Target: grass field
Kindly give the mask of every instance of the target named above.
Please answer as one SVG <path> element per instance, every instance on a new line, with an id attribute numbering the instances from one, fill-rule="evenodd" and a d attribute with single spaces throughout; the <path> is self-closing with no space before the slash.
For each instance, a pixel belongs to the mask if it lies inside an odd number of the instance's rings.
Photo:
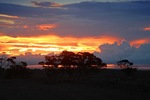
<path id="1" fill-rule="evenodd" d="M 30 79 L 7 79 L 1 78 L 0 81 L 0 100 L 150 100 L 150 71 L 138 71 L 131 77 L 126 76 L 124 73 L 119 70 L 103 70 L 98 73 L 90 75 L 89 75 L 87 79 L 82 80 L 78 80 L 72 81 L 60 79 L 52 80 L 48 78 L 46 78 L 42 71 L 39 70 L 34 73 Z"/>

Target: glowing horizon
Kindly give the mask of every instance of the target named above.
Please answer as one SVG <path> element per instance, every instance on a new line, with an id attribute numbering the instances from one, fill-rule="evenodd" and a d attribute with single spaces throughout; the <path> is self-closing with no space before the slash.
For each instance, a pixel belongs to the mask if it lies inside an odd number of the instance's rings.
<path id="1" fill-rule="evenodd" d="M 112 44 L 116 41 L 121 41 L 121 39 L 113 37 L 102 36 L 100 37 L 84 37 L 80 38 L 74 37 L 62 37 L 54 35 L 49 35 L 33 37 L 13 37 L 2 35 L 0 37 L 1 38 L 0 42 L 1 52 L 5 52 L 8 54 L 23 54 L 27 52 L 31 52 L 34 54 L 47 54 L 53 52 L 57 53 L 62 51 L 65 50 L 76 52 L 83 51 L 90 52 L 99 51 L 98 47 L 103 44 L 107 43 Z"/>
<path id="2" fill-rule="evenodd" d="M 34 54 L 39 54 L 46 55 L 46 54 L 54 52 L 54 53 L 58 53 L 64 50 L 66 50 L 76 52 L 81 52 L 79 51 L 86 52 L 91 52 L 91 53 L 95 51 L 100 52 L 99 46 L 107 43 L 110 44 L 114 44 L 112 43 L 117 42 L 119 45 L 123 40 L 123 39 L 110 36 L 89 37 L 81 37 L 83 38 L 75 37 L 62 37 L 54 35 L 50 35 L 27 37 L 14 37 L 6 36 L 1 34 L 0 36 L 1 40 L 0 41 L 0 45 L 1 49 L 0 50 L 1 52 L 5 52 L 8 54 L 13 55 L 17 55 L 24 54 L 27 52 L 31 52 Z M 149 39 L 141 39 L 143 40 L 139 40 L 131 41 L 130 44 L 135 47 L 139 47 L 141 45 L 147 43 L 145 42 L 150 42 Z"/>

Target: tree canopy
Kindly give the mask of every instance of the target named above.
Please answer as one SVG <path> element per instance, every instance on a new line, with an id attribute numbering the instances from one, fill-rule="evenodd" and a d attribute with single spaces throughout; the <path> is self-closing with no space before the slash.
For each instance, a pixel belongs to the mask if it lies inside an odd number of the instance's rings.
<path id="1" fill-rule="evenodd" d="M 133 63 L 128 61 L 128 60 L 125 59 L 125 60 L 118 61 L 117 64 L 119 67 L 123 69 L 132 67 L 133 65 Z"/>
<path id="2" fill-rule="evenodd" d="M 93 54 L 88 52 L 80 52 L 76 53 L 69 51 L 65 51 L 67 50 L 63 51 L 58 55 L 45 56 L 45 61 L 39 62 L 39 64 L 43 65 L 43 67 L 59 68 L 59 66 L 65 68 L 102 68 L 107 67 L 106 63 L 103 63 L 101 59 L 97 57 Z"/>
<path id="3" fill-rule="evenodd" d="M 137 69 L 133 67 L 133 63 L 125 59 L 125 60 L 118 61 L 117 64 L 122 70 L 124 72 L 129 76 L 133 75 L 133 72 L 134 74 L 137 70 Z"/>

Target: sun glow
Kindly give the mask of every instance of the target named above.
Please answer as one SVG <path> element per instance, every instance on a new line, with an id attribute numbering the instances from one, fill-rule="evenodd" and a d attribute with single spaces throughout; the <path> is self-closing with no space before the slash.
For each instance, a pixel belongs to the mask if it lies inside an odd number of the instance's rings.
<path id="1" fill-rule="evenodd" d="M 0 47 L 4 49 L 1 49 L 0 48 L 1 52 L 5 52 L 7 53 L 16 55 L 23 54 L 26 52 L 32 52 L 34 54 L 47 54 L 51 52 L 59 53 L 60 52 L 64 50 L 67 50 L 75 52 L 81 52 L 79 51 L 86 52 L 90 52 L 97 51 L 99 46 L 100 45 L 106 43 L 106 42 L 111 44 L 115 42 L 113 41 L 120 41 L 120 39 L 112 37 L 105 36 L 97 37 L 86 37 L 82 38 L 74 37 L 61 37 L 53 35 L 49 35 L 34 37 L 12 37 L 6 36 L 1 34 L 0 37 Z"/>

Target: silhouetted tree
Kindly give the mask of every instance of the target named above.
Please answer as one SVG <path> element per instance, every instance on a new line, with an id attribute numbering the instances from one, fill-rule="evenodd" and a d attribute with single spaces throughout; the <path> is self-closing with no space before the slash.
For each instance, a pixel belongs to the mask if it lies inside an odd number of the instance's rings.
<path id="1" fill-rule="evenodd" d="M 48 76 L 54 76 L 54 75 L 59 73 L 57 72 L 66 73 L 70 75 L 68 76 L 78 77 L 82 76 L 86 76 L 87 74 L 91 73 L 93 69 L 99 69 L 107 67 L 106 63 L 103 63 L 101 59 L 95 56 L 95 55 L 88 52 L 80 52 L 76 53 L 69 51 L 65 51 L 67 50 L 63 51 L 58 55 L 46 56 L 45 57 L 45 61 L 39 62 L 39 64 L 43 66 L 46 70 Z M 58 67 L 61 66 L 61 68 Z"/>
<path id="2" fill-rule="evenodd" d="M 60 53 L 59 57 L 60 57 L 59 61 L 61 62 L 62 67 L 67 68 L 73 67 L 74 66 L 75 54 L 75 53 L 68 51 L 64 50 L 66 51 L 62 51 L 62 53 Z"/>
<path id="3" fill-rule="evenodd" d="M 8 78 L 29 78 L 31 73 L 30 74 L 30 69 L 27 68 L 27 63 L 25 62 L 21 62 L 19 63 L 14 65 L 10 65 L 10 67 L 6 69 L 6 73 L 5 77 Z"/>
<path id="4" fill-rule="evenodd" d="M 123 69 L 127 68 L 132 67 L 133 63 L 128 61 L 128 60 L 125 59 L 125 60 L 118 61 L 117 64 L 121 69 Z"/>
<path id="5" fill-rule="evenodd" d="M 12 56 L 14 57 L 10 57 L 4 53 L 3 53 L 0 58 L 0 74 L 1 76 L 5 76 L 7 78 L 26 78 L 30 76 L 30 72 L 29 74 L 30 71 L 27 67 L 27 63 L 25 62 L 16 63 L 15 61 L 16 57 Z"/>
<path id="6" fill-rule="evenodd" d="M 14 60 L 17 58 L 15 57 L 8 57 L 7 55 L 3 54 L 0 58 L 0 68 L 7 68 L 12 65 L 15 65 L 16 63 Z"/>
<path id="7" fill-rule="evenodd" d="M 9 56 L 5 54 L 5 52 L 1 54 L 0 61 L 0 76 L 4 76 L 2 75 L 4 74 L 6 69 L 10 67 L 11 65 L 15 65 L 15 61 L 13 61 L 17 58 L 15 57 L 9 57 Z"/>
<path id="8" fill-rule="evenodd" d="M 117 64 L 121 69 L 121 70 L 127 74 L 129 76 L 130 76 L 135 72 L 138 70 L 135 68 L 133 68 L 133 63 L 128 61 L 128 60 L 125 59 L 125 60 L 118 61 Z"/>
<path id="9" fill-rule="evenodd" d="M 87 68 L 101 68 L 106 67 L 108 66 L 104 63 L 103 63 L 101 59 L 95 56 L 95 55 L 88 52 L 80 52 L 76 53 L 76 54 L 70 51 L 62 51 L 59 55 L 45 56 L 45 62 L 43 61 L 38 63 L 41 65 L 43 65 L 43 67 L 53 67 L 58 68 L 58 65 L 61 65 L 61 67 L 68 68 L 78 68 L 76 67 L 80 68 L 78 67 Z"/>

